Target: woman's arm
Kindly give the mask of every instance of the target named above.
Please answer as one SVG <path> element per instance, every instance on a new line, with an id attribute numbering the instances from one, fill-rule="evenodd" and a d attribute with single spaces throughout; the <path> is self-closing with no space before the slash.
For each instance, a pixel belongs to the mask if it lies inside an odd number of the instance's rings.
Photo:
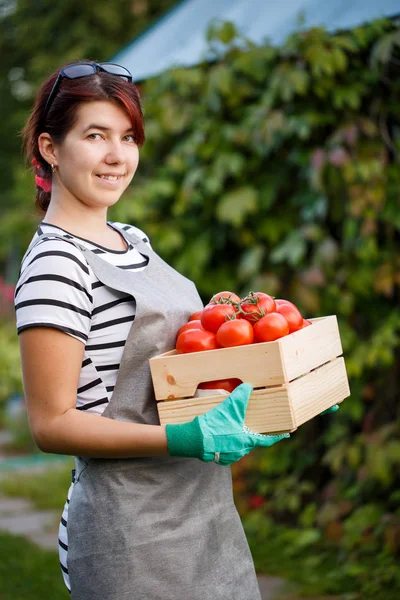
<path id="1" fill-rule="evenodd" d="M 19 338 L 25 397 L 31 431 L 37 445 L 44 452 L 103 458 L 123 458 L 164 455 L 168 454 L 165 426 L 144 425 L 119 421 L 80 411 L 75 408 L 78 384 L 85 346 L 77 339 L 63 332 L 53 328 L 33 327 L 20 332 Z"/>

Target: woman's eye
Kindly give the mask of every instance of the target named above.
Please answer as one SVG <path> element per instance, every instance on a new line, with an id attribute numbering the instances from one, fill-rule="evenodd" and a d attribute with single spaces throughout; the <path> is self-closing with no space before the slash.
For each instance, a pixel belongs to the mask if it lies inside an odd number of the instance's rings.
<path id="1" fill-rule="evenodd" d="M 103 136 L 99 133 L 92 133 L 87 136 L 89 138 L 87 139 L 96 140 L 103 139 Z M 135 143 L 135 139 L 133 135 L 129 134 L 129 135 L 124 136 L 124 140 L 125 140 L 131 143 Z"/>

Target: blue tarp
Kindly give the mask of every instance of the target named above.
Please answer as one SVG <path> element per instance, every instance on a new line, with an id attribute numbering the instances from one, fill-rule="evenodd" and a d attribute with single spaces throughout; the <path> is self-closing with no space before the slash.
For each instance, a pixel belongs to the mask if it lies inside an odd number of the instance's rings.
<path id="1" fill-rule="evenodd" d="M 296 30 L 309 28 L 313 26 L 323 26 L 329 30 L 348 29 L 376 18 L 396 16 L 400 14 L 400 0 L 208 0 L 185 0 L 171 10 L 153 26 L 113 57 L 112 61 L 125 65 L 131 72 L 135 81 L 144 80 L 174 66 L 192 66 L 207 57 L 207 44 L 204 33 L 212 20 L 232 21 L 241 33 L 257 44 L 268 40 L 275 45 L 282 43 L 289 34 Z"/>

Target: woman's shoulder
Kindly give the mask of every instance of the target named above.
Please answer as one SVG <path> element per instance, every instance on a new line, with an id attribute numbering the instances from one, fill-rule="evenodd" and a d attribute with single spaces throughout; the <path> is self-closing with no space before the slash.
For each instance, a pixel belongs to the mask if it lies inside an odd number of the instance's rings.
<path id="1" fill-rule="evenodd" d="M 76 246 L 72 240 L 72 236 L 62 235 L 54 236 L 55 231 L 50 231 L 42 232 L 38 228 L 30 243 L 21 262 L 20 277 L 26 272 L 61 272 L 65 270 L 79 273 L 86 279 L 89 275 L 89 267 L 80 249 Z M 45 237 L 41 237 L 43 233 Z"/>
<path id="2" fill-rule="evenodd" d="M 21 268 L 15 291 L 14 302 L 18 334 L 29 327 L 50 327 L 59 329 L 75 337 L 85 344 L 88 339 L 91 325 L 91 316 L 94 302 L 92 287 L 93 276 L 82 253 L 69 239 L 52 237 L 46 233 L 46 237 L 40 238 L 35 234 L 21 264 Z"/>

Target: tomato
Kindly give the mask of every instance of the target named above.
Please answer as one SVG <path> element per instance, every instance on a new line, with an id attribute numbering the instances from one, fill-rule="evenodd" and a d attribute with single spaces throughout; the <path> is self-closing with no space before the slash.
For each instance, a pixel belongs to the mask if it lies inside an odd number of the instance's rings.
<path id="1" fill-rule="evenodd" d="M 275 312 L 276 308 L 275 302 L 273 298 L 267 294 L 260 292 L 250 292 L 241 302 L 240 306 L 242 311 L 242 318 L 254 323 L 266 314 Z"/>
<path id="2" fill-rule="evenodd" d="M 205 330 L 210 331 L 216 333 L 221 325 L 226 322 L 227 317 L 229 317 L 235 314 L 235 308 L 230 304 L 208 304 L 204 309 L 201 318 L 201 323 Z"/>
<path id="3" fill-rule="evenodd" d="M 217 341 L 220 346 L 225 347 L 229 347 L 249 344 L 253 343 L 254 339 L 253 327 L 249 321 L 242 319 L 232 319 L 221 325 L 217 332 Z"/>
<path id="4" fill-rule="evenodd" d="M 298 330 L 298 329 L 302 328 L 303 324 L 303 318 L 301 314 L 297 308 L 293 304 L 283 303 L 282 304 L 278 304 L 277 309 L 277 313 L 282 314 L 287 321 L 289 325 L 289 332 L 291 333 Z"/>
<path id="5" fill-rule="evenodd" d="M 198 385 L 198 389 L 204 389 L 208 390 L 223 389 L 231 393 L 236 387 L 242 383 L 241 379 L 233 378 L 222 380 L 207 381 L 209 382 L 203 382 Z"/>
<path id="6" fill-rule="evenodd" d="M 275 302 L 277 306 L 283 304 L 289 304 L 287 305 L 294 306 L 297 310 L 297 306 L 291 302 L 287 300 L 283 299 L 275 299 Z"/>
<path id="7" fill-rule="evenodd" d="M 274 311 L 273 313 L 267 314 L 255 323 L 253 328 L 256 341 L 263 342 L 273 341 L 288 334 L 289 334 L 289 325 L 284 316 Z"/>
<path id="8" fill-rule="evenodd" d="M 303 323 L 301 328 L 304 328 L 310 325 L 312 325 L 312 323 L 310 321 L 303 318 Z"/>
<path id="9" fill-rule="evenodd" d="M 238 303 L 240 302 L 240 297 L 237 295 L 229 291 L 223 291 L 213 295 L 209 303 L 210 304 L 223 303 L 227 303 L 231 302 Z"/>
<path id="10" fill-rule="evenodd" d="M 203 312 L 203 310 L 199 310 L 194 313 L 189 317 L 189 321 L 196 320 L 200 320 Z"/>
<path id="11" fill-rule="evenodd" d="M 215 334 L 207 331 L 196 329 L 190 329 L 181 333 L 178 337 L 176 344 L 176 349 L 178 354 L 210 350 L 218 348 Z"/>
<path id="12" fill-rule="evenodd" d="M 204 330 L 200 320 L 192 320 L 187 323 L 186 323 L 180 328 L 178 332 L 177 337 L 184 331 L 186 331 L 190 329 L 197 329 Z"/>

